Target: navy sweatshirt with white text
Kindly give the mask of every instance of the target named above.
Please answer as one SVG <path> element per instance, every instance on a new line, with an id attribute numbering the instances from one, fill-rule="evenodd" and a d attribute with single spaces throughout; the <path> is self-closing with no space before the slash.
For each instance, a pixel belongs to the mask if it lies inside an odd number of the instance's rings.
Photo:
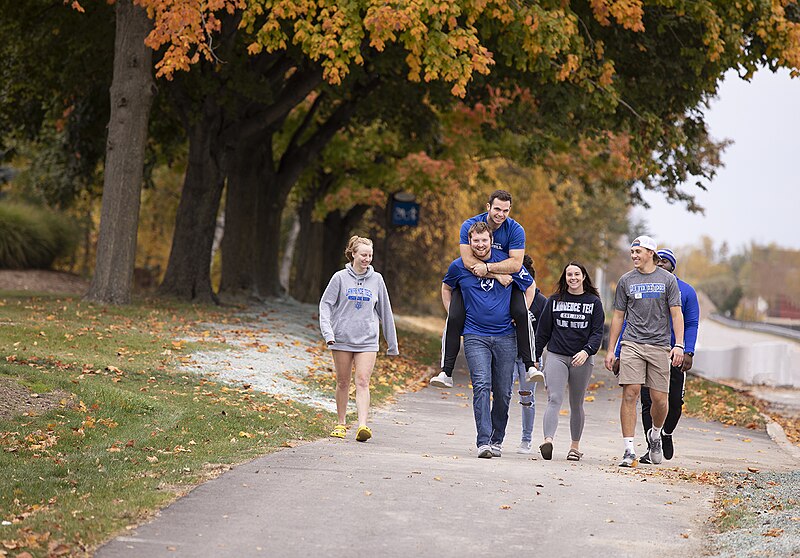
<path id="1" fill-rule="evenodd" d="M 601 345 L 603 336 L 604 313 L 601 300 L 595 295 L 587 293 L 575 295 L 566 292 L 562 299 L 557 293 L 549 298 L 540 317 L 536 337 L 536 360 L 539 361 L 546 345 L 549 352 L 562 355 L 572 356 L 585 349 L 589 356 L 596 354 Z"/>

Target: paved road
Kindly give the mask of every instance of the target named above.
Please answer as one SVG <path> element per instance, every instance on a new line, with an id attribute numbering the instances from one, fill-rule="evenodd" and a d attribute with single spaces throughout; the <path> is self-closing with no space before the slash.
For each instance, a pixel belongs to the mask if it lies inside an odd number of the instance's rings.
<path id="1" fill-rule="evenodd" d="M 553 461 L 514 453 L 519 440 L 519 406 L 514 404 L 503 458 L 476 459 L 472 410 L 462 368 L 456 373 L 457 387 L 449 391 L 432 388 L 402 396 L 394 407 L 375 413 L 372 440 L 364 444 L 355 442 L 352 430 L 346 440 L 325 439 L 261 457 L 203 485 L 161 512 L 154 521 L 130 531 L 98 550 L 97 557 L 296 557 L 427 556 L 448 557 L 520 552 L 582 558 L 605 555 L 618 557 L 701 553 L 704 543 L 704 523 L 712 514 L 713 486 L 685 480 L 710 470 L 790 470 L 797 465 L 763 433 L 685 418 L 675 436 L 676 458 L 659 466 L 620 469 L 615 465 L 621 454 L 618 414 L 620 390 L 609 375 L 598 367 L 595 380 L 605 382 L 586 405 L 587 418 L 581 463 L 567 462 L 568 416 L 561 417 Z M 535 435 L 540 436 L 545 394 L 538 395 Z"/>

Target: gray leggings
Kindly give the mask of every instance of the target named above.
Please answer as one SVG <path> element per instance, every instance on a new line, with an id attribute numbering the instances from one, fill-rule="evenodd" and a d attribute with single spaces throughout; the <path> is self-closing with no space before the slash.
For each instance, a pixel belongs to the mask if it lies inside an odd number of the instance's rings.
<path id="1" fill-rule="evenodd" d="M 577 367 L 571 366 L 572 356 L 563 355 L 552 353 L 547 353 L 547 358 L 545 362 L 544 371 L 548 395 L 548 402 L 543 421 L 544 438 L 553 438 L 557 429 L 560 411 L 563 401 L 566 386 L 569 385 L 570 421 L 571 441 L 580 441 L 584 425 L 585 417 L 583 406 L 585 393 L 589 383 L 593 367 L 593 356 L 589 357 L 583 365 Z"/>

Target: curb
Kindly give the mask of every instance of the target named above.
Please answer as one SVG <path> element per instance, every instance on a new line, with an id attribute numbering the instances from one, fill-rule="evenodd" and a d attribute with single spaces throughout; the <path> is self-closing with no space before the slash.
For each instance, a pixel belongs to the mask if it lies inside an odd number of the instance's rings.
<path id="1" fill-rule="evenodd" d="M 773 420 L 771 416 L 761 412 L 761 416 L 766 420 L 766 430 L 771 440 L 777 444 L 782 449 L 795 459 L 800 460 L 800 448 L 791 443 L 786 436 L 784 430 L 780 424 Z"/>
<path id="2" fill-rule="evenodd" d="M 800 462 L 800 448 L 789 441 L 782 426 L 766 413 L 760 412 L 760 414 L 765 421 L 766 425 L 766 431 L 771 440 L 781 449 Z M 710 378 L 694 372 L 686 372 L 707 381 L 731 388 L 738 392 L 747 394 L 755 399 L 759 399 L 748 390 L 737 385 L 733 385 L 720 380 L 721 379 Z"/>

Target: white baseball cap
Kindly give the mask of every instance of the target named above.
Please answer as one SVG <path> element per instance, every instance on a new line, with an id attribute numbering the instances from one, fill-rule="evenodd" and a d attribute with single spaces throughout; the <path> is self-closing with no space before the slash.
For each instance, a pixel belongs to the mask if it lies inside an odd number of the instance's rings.
<path id="1" fill-rule="evenodd" d="M 641 246 L 642 247 L 652 251 L 657 251 L 657 243 L 652 237 L 643 235 L 638 237 L 632 242 L 631 247 Z"/>

